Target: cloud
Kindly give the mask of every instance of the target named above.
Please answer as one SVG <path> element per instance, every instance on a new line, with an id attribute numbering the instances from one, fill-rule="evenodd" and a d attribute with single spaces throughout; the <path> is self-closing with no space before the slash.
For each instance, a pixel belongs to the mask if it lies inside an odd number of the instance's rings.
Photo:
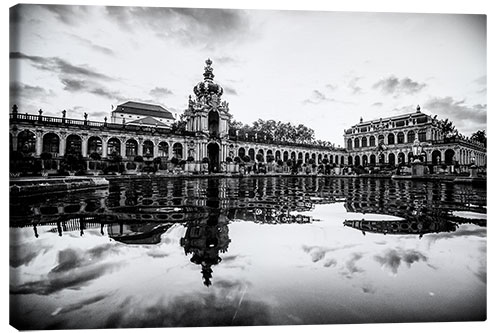
<path id="1" fill-rule="evenodd" d="M 48 97 L 56 95 L 52 90 L 46 90 L 45 88 L 38 86 L 33 86 L 25 84 L 18 82 L 10 82 L 10 96 L 11 104 L 20 103 L 20 99 L 39 99 L 44 100 Z"/>
<path id="2" fill-rule="evenodd" d="M 224 92 L 230 95 L 238 95 L 237 91 L 234 88 L 227 86 L 225 87 L 224 88 Z"/>
<path id="3" fill-rule="evenodd" d="M 157 98 L 163 98 L 167 96 L 168 95 L 172 95 L 173 93 L 171 90 L 165 87 L 156 87 L 150 91 L 149 94 L 154 97 Z"/>
<path id="4" fill-rule="evenodd" d="M 487 104 L 477 104 L 470 106 L 465 104 L 465 100 L 456 100 L 449 96 L 440 98 L 436 97 L 429 99 L 422 107 L 443 118 L 449 118 L 454 122 L 456 126 L 466 131 L 472 132 L 478 129 L 484 129 L 486 125 L 487 113 Z"/>
<path id="5" fill-rule="evenodd" d="M 259 300 L 253 300 L 247 293 L 245 298 L 240 296 L 246 288 L 241 282 L 227 281 L 222 281 L 218 284 L 214 284 L 211 293 L 202 293 L 188 294 L 176 297 L 169 301 L 162 299 L 147 306 L 137 306 L 140 300 L 127 299 L 116 307 L 116 311 L 108 317 L 105 324 L 105 328 L 121 328 L 140 327 L 145 328 L 160 327 L 239 326 L 259 326 L 273 324 L 271 306 Z M 130 307 L 130 302 L 137 305 Z"/>
<path id="6" fill-rule="evenodd" d="M 479 85 L 484 86 L 487 84 L 487 76 L 485 75 L 480 77 L 479 77 L 473 81 L 475 83 Z"/>
<path id="7" fill-rule="evenodd" d="M 223 57 L 216 57 L 213 59 L 214 63 L 227 64 L 233 64 L 238 62 L 237 60 L 231 57 L 225 56 L 221 56 Z"/>
<path id="8" fill-rule="evenodd" d="M 346 272 L 341 273 L 348 278 L 352 278 L 353 273 L 360 273 L 365 271 L 356 265 L 356 262 L 360 260 L 363 256 L 363 254 L 361 253 L 353 253 L 348 261 L 346 261 L 345 265 L 345 269 L 348 271 Z"/>
<path id="9" fill-rule="evenodd" d="M 50 57 L 32 56 L 25 54 L 21 52 L 10 52 L 10 59 L 22 59 L 29 60 L 35 68 L 42 70 L 64 75 L 76 75 L 88 78 L 97 79 L 110 80 L 114 79 L 104 74 L 98 72 L 92 69 L 86 65 L 75 66 L 64 60 L 58 57 Z"/>
<path id="10" fill-rule="evenodd" d="M 64 87 L 63 88 L 64 90 L 72 92 L 84 92 L 96 95 L 102 97 L 114 100 L 121 100 L 125 99 L 121 95 L 119 91 L 113 91 L 97 83 L 92 81 L 76 79 L 61 77 L 60 80 Z"/>
<path id="11" fill-rule="evenodd" d="M 91 41 L 87 39 L 81 37 L 74 34 L 68 34 L 70 37 L 77 41 L 81 44 L 91 49 L 99 52 L 103 54 L 111 56 L 115 55 L 115 53 L 112 49 L 99 45 L 98 45 Z"/>
<path id="12" fill-rule="evenodd" d="M 241 42 L 243 36 L 247 35 L 250 30 L 249 21 L 246 12 L 242 10 L 220 9 L 186 8 L 146 7 L 120 7 L 110 6 L 105 8 L 108 16 L 119 24 L 126 30 L 132 31 L 139 25 L 143 26 L 152 30 L 158 37 L 168 39 L 177 38 L 180 42 L 199 45 L 207 47 L 212 47 L 217 44 L 225 43 L 229 41 L 237 42 Z"/>
<path id="13" fill-rule="evenodd" d="M 474 226 L 474 228 L 466 227 L 466 225 L 462 225 L 459 229 L 453 232 L 448 233 L 444 233 L 430 234 L 425 235 L 425 238 L 434 241 L 441 239 L 450 239 L 460 237 L 470 237 L 468 236 L 483 238 L 487 238 L 487 233 L 486 228 Z"/>
<path id="14" fill-rule="evenodd" d="M 52 13 L 55 18 L 60 21 L 68 25 L 76 25 L 80 22 L 82 22 L 82 16 L 88 15 L 89 7 L 87 6 L 63 5 L 38 5 L 38 7 L 42 8 Z"/>
<path id="15" fill-rule="evenodd" d="M 382 267 L 387 267 L 391 270 L 393 274 L 397 274 L 399 268 L 402 262 L 406 263 L 409 268 L 413 263 L 421 261 L 427 261 L 427 257 L 421 253 L 415 250 L 406 250 L 399 248 L 395 249 L 389 249 L 385 251 L 383 255 L 375 255 L 374 259 L 381 264 Z"/>
<path id="16" fill-rule="evenodd" d="M 311 98 L 302 101 L 303 104 L 316 104 L 333 102 L 343 104 L 353 104 L 355 103 L 338 100 L 332 97 L 327 96 L 327 94 L 317 89 L 314 89 L 311 94 Z M 331 88 L 328 90 L 332 90 Z"/>
<path id="17" fill-rule="evenodd" d="M 83 307 L 97 303 L 106 298 L 110 295 L 108 294 L 101 294 L 83 300 L 66 306 L 65 307 L 56 309 L 52 314 L 52 316 L 63 314 L 82 309 Z"/>
<path id="18" fill-rule="evenodd" d="M 361 87 L 357 85 L 358 81 L 363 78 L 361 77 L 354 77 L 349 81 L 348 86 L 351 90 L 351 93 L 355 95 L 362 93 L 362 91 Z"/>
<path id="19" fill-rule="evenodd" d="M 388 77 L 387 77 L 380 80 L 373 85 L 373 88 L 381 90 L 385 94 L 394 94 L 394 97 L 397 97 L 401 94 L 414 94 L 422 90 L 427 85 L 424 83 L 419 83 L 407 77 L 402 79 L 397 78 L 397 77 L 393 75 Z"/>
<path id="20" fill-rule="evenodd" d="M 69 248 L 58 253 L 58 264 L 45 276 L 41 280 L 27 282 L 18 286 L 11 286 L 10 289 L 11 294 L 27 294 L 50 295 L 58 292 L 64 289 L 77 289 L 102 276 L 120 266 L 122 263 L 103 263 L 99 262 L 106 256 L 119 250 L 111 244 L 105 244 L 91 249 L 86 252 L 81 250 L 79 251 Z"/>
<path id="21" fill-rule="evenodd" d="M 376 102 L 372 104 L 372 106 L 377 107 L 382 107 L 383 105 L 383 103 L 381 102 Z"/>

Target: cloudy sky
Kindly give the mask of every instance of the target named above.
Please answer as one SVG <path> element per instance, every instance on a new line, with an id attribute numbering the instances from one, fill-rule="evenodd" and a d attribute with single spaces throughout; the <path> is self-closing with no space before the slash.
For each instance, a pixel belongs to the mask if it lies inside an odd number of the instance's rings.
<path id="1" fill-rule="evenodd" d="M 182 113 L 194 85 L 201 81 L 205 59 L 212 58 L 215 80 L 225 88 L 224 98 L 229 102 L 230 111 L 238 121 L 249 123 L 259 118 L 304 124 L 316 130 L 316 138 L 343 145 L 342 131 L 362 119 L 368 120 L 411 112 L 419 103 L 423 112 L 452 120 L 461 132 L 468 135 L 480 129 L 486 129 L 486 15 L 421 14 L 246 10 L 188 9 L 172 8 L 53 6 L 45 5 L 24 5 L 11 9 L 10 76 L 11 104 L 18 103 L 21 112 L 35 113 L 41 107 L 46 115 L 60 115 L 63 109 L 68 110 L 68 117 L 81 119 L 85 111 L 91 120 L 101 120 L 110 114 L 111 106 L 131 100 L 160 104 L 175 113 Z"/>

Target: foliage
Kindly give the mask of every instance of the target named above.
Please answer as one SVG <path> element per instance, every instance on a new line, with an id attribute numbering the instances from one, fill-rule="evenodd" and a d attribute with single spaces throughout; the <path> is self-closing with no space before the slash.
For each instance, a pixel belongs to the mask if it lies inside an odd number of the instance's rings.
<path id="1" fill-rule="evenodd" d="M 266 158 L 267 163 L 271 163 L 275 160 L 274 156 L 270 155 L 267 155 Z"/>
<path id="2" fill-rule="evenodd" d="M 186 161 L 185 160 L 181 160 L 177 163 L 181 166 L 182 166 L 186 164 Z"/>
<path id="3" fill-rule="evenodd" d="M 228 163 L 232 163 L 233 161 L 233 159 L 229 156 L 226 157 L 226 162 Z"/>
<path id="4" fill-rule="evenodd" d="M 40 158 L 43 160 L 48 160 L 52 159 L 52 154 L 47 152 L 44 152 L 40 154 Z"/>
<path id="5" fill-rule="evenodd" d="M 264 160 L 263 155 L 259 153 L 259 154 L 256 155 L 256 159 L 258 162 L 262 162 Z"/>
<path id="6" fill-rule="evenodd" d="M 478 131 L 474 133 L 471 135 L 471 139 L 477 141 L 481 143 L 486 147 L 487 142 L 486 131 L 484 130 L 478 130 Z"/>
<path id="7" fill-rule="evenodd" d="M 133 160 L 135 161 L 133 162 L 137 162 L 141 163 L 139 162 L 144 162 L 144 161 L 143 157 L 138 155 L 139 156 L 135 156 Z"/>
<path id="8" fill-rule="evenodd" d="M 452 122 L 447 118 L 444 120 L 438 120 L 438 127 L 445 138 L 452 138 L 458 136 L 458 132 Z"/>
<path id="9" fill-rule="evenodd" d="M 209 163 L 209 158 L 208 157 L 204 157 L 202 160 L 202 163 Z"/>
<path id="10" fill-rule="evenodd" d="M 178 158 L 174 156 L 170 161 L 172 164 L 177 165 L 179 162 Z"/>
<path id="11" fill-rule="evenodd" d="M 161 157 L 156 157 L 153 159 L 153 163 L 156 164 L 161 164 Z"/>
<path id="12" fill-rule="evenodd" d="M 187 159 L 187 162 L 194 162 L 194 157 L 193 156 L 189 156 Z"/>
<path id="13" fill-rule="evenodd" d="M 284 162 L 280 159 L 279 160 L 278 158 L 277 163 L 279 166 L 283 166 Z"/>
<path id="14" fill-rule="evenodd" d="M 250 156 L 246 155 L 243 157 L 243 161 L 247 163 L 249 163 L 251 160 Z"/>
<path id="15" fill-rule="evenodd" d="M 89 156 L 92 160 L 96 161 L 101 159 L 101 158 L 100 154 L 96 152 L 92 152 Z"/>
<path id="16" fill-rule="evenodd" d="M 234 159 L 235 164 L 236 163 L 240 163 L 241 162 L 241 158 L 238 156 L 237 155 Z"/>
<path id="17" fill-rule="evenodd" d="M 187 120 L 186 121 L 186 116 L 185 114 L 181 114 L 179 118 L 179 119 L 172 123 L 172 125 L 171 130 L 174 132 L 182 132 L 186 130 Z"/>

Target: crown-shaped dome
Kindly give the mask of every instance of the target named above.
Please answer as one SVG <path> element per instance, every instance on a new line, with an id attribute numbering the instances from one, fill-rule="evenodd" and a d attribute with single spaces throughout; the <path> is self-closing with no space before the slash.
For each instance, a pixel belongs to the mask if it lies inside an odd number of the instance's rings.
<path id="1" fill-rule="evenodd" d="M 223 93 L 223 88 L 219 85 L 213 82 L 214 75 L 213 73 L 213 69 L 211 66 L 212 62 L 209 58 L 204 62 L 206 63 L 204 75 L 204 80 L 196 85 L 193 90 L 196 96 L 199 97 L 203 95 L 210 95 L 214 93 L 220 97 Z"/>

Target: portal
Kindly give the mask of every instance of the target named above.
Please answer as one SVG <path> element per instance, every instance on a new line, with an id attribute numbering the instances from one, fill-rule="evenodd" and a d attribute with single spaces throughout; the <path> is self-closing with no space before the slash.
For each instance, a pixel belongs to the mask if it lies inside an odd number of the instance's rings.
<path id="1" fill-rule="evenodd" d="M 207 148 L 208 152 L 209 164 L 209 171 L 210 173 L 215 172 L 219 172 L 219 146 L 217 143 L 213 142 L 208 144 Z"/>

